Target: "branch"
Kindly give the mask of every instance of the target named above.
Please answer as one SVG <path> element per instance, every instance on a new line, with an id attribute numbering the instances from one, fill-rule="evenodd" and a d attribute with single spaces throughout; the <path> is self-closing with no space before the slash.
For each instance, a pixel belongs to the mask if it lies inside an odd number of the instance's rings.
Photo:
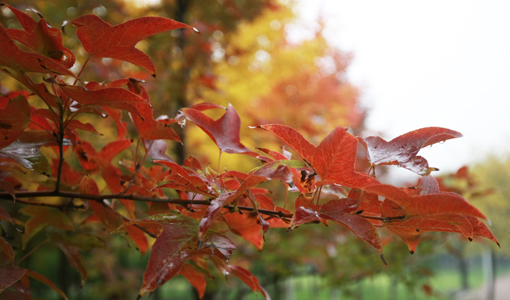
<path id="1" fill-rule="evenodd" d="M 139 196 L 131 194 L 115 194 L 95 195 L 79 193 L 58 191 L 34 191 L 32 192 L 19 192 L 15 193 L 16 200 L 13 200 L 11 194 L 5 193 L 0 193 L 0 200 L 6 200 L 19 202 L 28 205 L 38 205 L 59 208 L 68 206 L 67 204 L 63 205 L 49 204 L 38 202 L 33 202 L 18 200 L 20 198 L 43 197 L 54 197 L 77 198 L 101 202 L 106 199 L 120 199 L 144 202 L 155 202 L 176 204 L 185 205 L 193 204 L 194 205 L 211 205 L 211 200 L 188 200 L 176 199 L 162 198 L 143 196 Z M 258 209 L 259 213 L 281 218 L 292 218 L 293 214 L 285 213 L 281 211 L 275 211 L 263 209 Z M 239 210 L 251 212 L 255 210 L 253 207 L 238 207 Z M 227 205 L 224 207 L 228 209 L 232 207 Z"/>

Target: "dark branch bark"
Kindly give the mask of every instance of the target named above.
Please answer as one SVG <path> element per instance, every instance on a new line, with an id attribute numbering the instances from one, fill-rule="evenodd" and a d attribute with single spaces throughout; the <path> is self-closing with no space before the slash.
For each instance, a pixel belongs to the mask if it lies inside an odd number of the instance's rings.
<path id="1" fill-rule="evenodd" d="M 53 197 L 76 198 L 101 202 L 106 199 L 121 199 L 144 202 L 153 202 L 168 203 L 184 205 L 211 205 L 211 200 L 186 200 L 178 199 L 160 198 L 144 196 L 139 196 L 131 194 L 116 194 L 94 195 L 70 192 L 54 191 L 35 191 L 33 192 L 17 192 L 15 195 L 17 200 L 13 200 L 11 195 L 7 193 L 0 193 L 0 200 L 6 200 L 23 203 L 27 205 L 38 205 L 58 208 L 63 207 L 68 207 L 68 204 L 61 205 L 49 204 L 38 202 L 33 202 L 18 200 L 20 198 L 43 197 Z M 259 213 L 275 217 L 288 219 L 292 218 L 293 214 L 285 213 L 281 211 L 275 211 L 262 209 L 258 209 Z M 252 207 L 246 207 L 238 206 L 237 208 L 241 211 L 246 211 L 251 212 L 256 210 Z M 231 209 L 234 207 L 228 206 L 224 208 Z"/>

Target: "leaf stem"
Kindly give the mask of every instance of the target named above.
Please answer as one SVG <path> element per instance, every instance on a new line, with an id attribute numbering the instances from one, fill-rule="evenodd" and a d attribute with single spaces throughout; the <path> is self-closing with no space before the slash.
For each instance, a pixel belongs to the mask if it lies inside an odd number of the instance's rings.
<path id="1" fill-rule="evenodd" d="M 81 75 L 85 67 L 90 59 L 91 57 L 92 59 L 92 55 L 90 55 L 86 60 L 83 65 L 80 71 L 76 77 L 75 82 L 74 80 L 73 86 L 75 86 Z"/>
<path id="2" fill-rule="evenodd" d="M 219 153 L 218 166 L 217 173 L 220 174 L 220 168 L 221 162 L 222 150 L 220 149 Z"/>
<path id="3" fill-rule="evenodd" d="M 49 239 L 46 239 L 40 243 L 32 249 L 29 252 L 16 262 L 16 265 L 18 265 L 25 259 L 38 249 L 43 245 L 48 242 L 49 242 Z"/>
<path id="4" fill-rule="evenodd" d="M 58 143 L 59 153 L 59 162 L 57 174 L 57 180 L 54 192 L 57 193 L 60 191 L 60 187 L 62 175 L 62 171 L 64 160 L 63 152 L 64 134 L 64 115 L 63 108 L 60 108 L 59 133 L 57 143 Z"/>
<path id="5" fill-rule="evenodd" d="M 146 229 L 137 224 L 131 224 L 149 236 L 155 239 L 157 238 L 157 235 L 156 235 L 152 233 Z M 122 216 L 125 221 L 130 222 L 131 220 L 129 218 Z"/>
<path id="6" fill-rule="evenodd" d="M 319 187 L 316 203 L 316 209 L 318 212 L 319 208 L 319 200 L 320 198 L 323 185 L 321 181 L 321 186 Z"/>

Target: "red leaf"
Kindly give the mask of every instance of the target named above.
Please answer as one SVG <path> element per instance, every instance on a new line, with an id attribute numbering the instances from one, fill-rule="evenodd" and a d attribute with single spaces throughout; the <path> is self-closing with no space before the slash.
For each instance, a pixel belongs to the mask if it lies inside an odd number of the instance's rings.
<path id="1" fill-rule="evenodd" d="M 134 115 L 131 116 L 134 124 L 137 129 L 139 136 L 145 139 L 152 140 L 166 139 L 181 142 L 180 138 L 174 130 L 169 126 L 178 121 L 174 119 L 170 119 L 166 116 L 161 116 L 154 120 L 152 107 L 144 106 L 140 107 L 139 108 L 138 106 L 141 117 L 138 117 Z M 130 79 L 127 83 L 130 91 L 140 96 L 150 104 L 149 94 L 141 84 L 137 81 Z"/>
<path id="2" fill-rule="evenodd" d="M 7 299 L 26 300 L 32 300 L 33 298 L 28 287 L 20 283 L 15 283 L 0 293 L 0 299 Z"/>
<path id="3" fill-rule="evenodd" d="M 199 236 L 200 240 L 204 236 L 211 225 L 218 215 L 223 206 L 234 198 L 232 197 L 237 193 L 233 192 L 226 192 L 221 194 L 216 198 L 211 201 L 211 205 L 207 208 L 206 215 L 201 219 L 200 224 Z"/>
<path id="4" fill-rule="evenodd" d="M 66 296 L 61 290 L 57 288 L 53 282 L 44 276 L 38 273 L 28 269 L 26 269 L 26 275 L 27 275 L 37 280 L 46 285 L 54 290 L 58 293 L 66 300 L 68 299 Z"/>
<path id="5" fill-rule="evenodd" d="M 111 165 L 111 161 L 115 156 L 119 154 L 124 150 L 130 145 L 130 141 L 126 139 L 122 140 L 118 140 L 111 142 L 103 147 L 98 153 L 91 144 L 87 142 L 83 141 L 75 147 L 74 151 L 77 155 L 80 162 L 83 168 L 88 171 L 92 171 L 97 169 L 99 165 Z"/>
<path id="6" fill-rule="evenodd" d="M 3 47 L 0 47 L 0 66 L 2 66 L 3 71 L 15 78 L 20 79 L 24 77 L 20 72 L 50 73 L 57 75 L 66 75 L 75 77 L 73 73 L 60 64 L 56 62 L 51 58 L 36 53 L 21 51 L 11 39 L 5 29 L 0 25 L 0 43 Z"/>
<path id="7" fill-rule="evenodd" d="M 165 141 L 161 139 L 156 139 L 158 140 L 144 140 L 145 149 L 148 149 L 146 153 L 150 156 L 155 160 L 167 160 L 171 162 L 174 162 L 172 158 L 165 154 L 168 147 L 168 145 Z"/>
<path id="8" fill-rule="evenodd" d="M 10 37 L 22 43 L 37 52 L 43 55 L 62 62 L 63 66 L 70 69 L 74 64 L 75 60 L 74 54 L 67 48 L 63 47 L 62 42 L 62 33 L 60 30 L 50 27 L 40 13 L 38 13 L 41 18 L 39 22 L 36 23 L 33 19 L 26 14 L 6 4 L 1 4 L 10 8 L 22 25 L 25 30 L 13 29 L 6 29 Z"/>
<path id="9" fill-rule="evenodd" d="M 269 295 L 265 290 L 260 284 L 258 279 L 247 270 L 241 267 L 237 266 L 228 266 L 227 269 L 228 272 L 236 276 L 240 279 L 253 290 L 255 294 L 259 291 L 265 298 L 266 299 L 271 299 Z"/>
<path id="10" fill-rule="evenodd" d="M 195 255 L 199 254 L 198 247 L 198 222 L 192 218 L 172 211 L 171 213 L 152 216 L 142 220 L 131 221 L 125 225 L 139 224 L 140 225 L 159 225 L 163 230 L 152 247 L 150 258 L 144 275 L 142 287 L 140 291 L 140 296 L 155 289 L 178 274 L 185 263 Z M 212 233 L 203 239 L 205 251 L 210 254 L 218 256 L 223 259 L 228 259 L 232 249 L 225 244 L 227 238 L 217 233 Z"/>
<path id="11" fill-rule="evenodd" d="M 136 44 L 143 39 L 156 34 L 175 29 L 184 28 L 193 28 L 185 24 L 167 18 L 159 17 L 143 17 L 130 20 L 118 25 L 112 26 L 104 21 L 96 15 L 89 14 L 78 17 L 70 22 L 77 27 L 77 35 L 85 50 L 92 55 L 99 58 L 113 58 L 126 61 L 148 70 L 155 77 L 155 69 L 153 64 L 148 56 L 139 50 L 135 48 Z"/>
<path id="12" fill-rule="evenodd" d="M 15 193 L 16 192 L 11 182 L 5 181 L 0 181 L 0 189 L 5 191 L 9 193 L 12 197 L 13 200 L 16 200 Z M 7 221 L 12 222 L 12 220 L 6 211 L 4 210 L 0 206 L 0 219 Z"/>
<path id="13" fill-rule="evenodd" d="M 309 163 L 312 164 L 314 154 L 316 150 L 316 147 L 305 139 L 299 132 L 288 126 L 275 124 L 273 125 L 263 125 L 259 127 L 270 132 L 286 144 L 293 150 L 302 158 Z"/>
<path id="14" fill-rule="evenodd" d="M 261 148 L 256 148 L 259 150 L 264 152 L 269 155 L 275 160 L 282 160 L 291 159 L 291 153 L 285 150 L 283 146 L 282 149 L 282 153 L 277 152 L 269 149 Z"/>
<path id="15" fill-rule="evenodd" d="M 3 239 L 5 238 L 0 238 L 0 265 L 10 265 L 14 264 L 14 261 L 15 255 L 11 246 L 8 242 Z"/>
<path id="16" fill-rule="evenodd" d="M 199 103 L 192 106 L 190 108 L 202 111 L 213 109 L 226 109 L 226 108 L 220 105 L 212 103 L 204 102 L 200 103 Z"/>
<path id="17" fill-rule="evenodd" d="M 436 168 L 429 168 L 428 163 L 424 158 L 416 155 L 420 149 L 449 139 L 463 137 L 460 133 L 449 129 L 437 127 L 428 127 L 409 132 L 394 139 L 388 142 L 379 137 L 372 136 L 360 140 L 365 142 L 364 144 L 368 151 L 368 158 L 371 163 L 375 165 L 397 165 L 410 170 L 420 175 L 427 175 Z"/>
<path id="18" fill-rule="evenodd" d="M 382 216 L 390 218 L 397 217 L 403 218 L 390 220 L 385 223 L 387 228 L 401 237 L 407 244 L 412 254 L 417 246 L 422 232 L 435 231 L 458 232 L 471 239 L 473 235 L 480 235 L 493 240 L 497 243 L 497 241 L 487 228 L 481 225 L 477 218 L 486 219 L 484 215 L 459 195 L 451 193 L 442 193 L 422 195 L 413 197 L 401 189 L 390 185 L 377 185 L 366 187 L 365 191 L 385 197 L 385 200 L 381 206 Z M 474 226 L 478 226 L 475 231 Z"/>
<path id="19" fill-rule="evenodd" d="M 26 269 L 13 265 L 8 265 L 6 266 L 0 266 L 0 292 L 4 291 L 4 290 L 18 281 L 25 275 Z"/>
<path id="20" fill-rule="evenodd" d="M 292 218 L 291 222 L 289 226 L 289 230 L 291 230 L 302 224 L 310 222 L 318 221 L 322 220 L 318 212 L 311 208 L 307 207 L 299 206 L 296 210 Z"/>
<path id="21" fill-rule="evenodd" d="M 73 119 L 67 123 L 67 129 L 73 130 L 78 129 L 91 132 L 97 134 L 99 134 L 92 124 L 88 123 L 83 123 L 78 120 Z"/>
<path id="22" fill-rule="evenodd" d="M 379 183 L 376 179 L 355 171 L 355 165 L 358 141 L 355 137 L 347 132 L 345 128 L 339 127 L 335 128 L 317 147 L 310 143 L 298 132 L 294 129 L 290 127 L 282 125 L 262 125 L 260 128 L 267 130 L 284 142 L 313 167 L 322 180 L 322 185 L 332 184 L 333 183 L 348 187 L 359 188 L 367 185 Z"/>
<path id="23" fill-rule="evenodd" d="M 192 265 L 188 264 L 186 264 L 180 269 L 179 274 L 184 276 L 193 286 L 196 289 L 200 299 L 202 299 L 205 293 L 206 285 L 205 274 Z"/>
<path id="24" fill-rule="evenodd" d="M 305 166 L 301 161 L 287 160 L 277 160 L 268 163 L 253 172 L 254 175 L 263 176 L 267 177 L 269 179 L 275 179 L 281 181 L 285 183 L 288 182 L 292 182 L 293 178 L 293 174 L 290 168 L 301 168 Z"/>
<path id="25" fill-rule="evenodd" d="M 166 161 L 158 160 L 152 162 L 157 163 L 167 166 L 176 173 L 166 177 L 165 180 L 172 182 L 158 186 L 158 188 L 171 188 L 184 191 L 189 191 L 206 195 L 210 196 L 214 196 L 213 192 L 208 188 L 207 184 L 202 177 L 192 171 L 188 171 L 177 164 L 170 161 Z"/>
<path id="26" fill-rule="evenodd" d="M 148 249 L 149 248 L 149 244 L 147 238 L 142 230 L 141 230 L 133 225 L 129 225 L 125 226 L 127 232 L 129 236 L 135 244 L 138 250 L 140 251 L 141 255 L 144 255 Z M 168 204 L 166 204 L 167 209 L 168 208 Z"/>
<path id="27" fill-rule="evenodd" d="M 263 176 L 251 175 L 244 180 L 239 188 L 234 192 L 227 192 L 222 194 L 217 198 L 212 201 L 206 212 L 206 216 L 201 220 L 200 224 L 199 237 L 200 239 L 204 236 L 212 222 L 215 220 L 221 208 L 229 202 L 238 198 L 244 194 L 249 188 L 253 187 L 262 182 L 267 181 L 267 178 Z"/>
<path id="28" fill-rule="evenodd" d="M 74 225 L 67 215 L 63 213 L 59 210 L 54 208 L 38 206 L 26 206 L 19 210 L 22 213 L 30 217 L 25 224 L 24 228 L 24 232 L 22 236 L 22 248 L 24 249 L 30 239 L 47 226 L 51 226 L 65 230 L 75 231 Z"/>
<path id="29" fill-rule="evenodd" d="M 172 214 L 165 215 L 158 215 L 139 221 L 132 222 L 127 224 L 135 224 L 137 223 L 142 225 L 146 222 L 159 224 L 163 230 L 152 247 L 151 253 L 148 264 L 143 277 L 143 284 L 139 295 L 143 295 L 147 292 L 152 291 L 170 279 L 177 275 L 182 266 L 197 252 L 197 235 L 198 223 L 193 219 L 184 215 Z"/>
<path id="30" fill-rule="evenodd" d="M 65 160 L 62 165 L 62 172 L 61 183 L 63 183 L 71 187 L 73 187 L 79 185 L 84 175 L 80 172 L 72 170 L 68 163 Z M 53 159 L 52 168 L 52 174 L 58 174 L 58 171 L 59 159 Z"/>
<path id="31" fill-rule="evenodd" d="M 61 249 L 69 262 L 71 266 L 79 272 L 81 276 L 81 288 L 84 285 L 87 278 L 87 271 L 83 265 L 80 250 L 87 251 L 91 250 L 93 248 L 106 248 L 106 244 L 101 240 L 95 236 L 83 234 L 76 235 L 72 236 L 68 236 L 65 232 L 50 231 L 47 233 L 51 241 Z"/>
<path id="32" fill-rule="evenodd" d="M 138 117 L 143 117 L 140 112 L 140 110 L 150 108 L 150 104 L 141 97 L 123 88 L 104 88 L 96 90 L 88 90 L 79 86 L 73 86 L 61 85 L 60 88 L 64 94 L 76 101 L 82 105 L 96 105 L 102 107 L 108 107 L 127 111 Z"/>
<path id="33" fill-rule="evenodd" d="M 364 188 L 365 191 L 379 195 L 393 201 L 397 204 L 405 211 L 406 219 L 414 216 L 418 216 L 440 214 L 461 214 L 486 219 L 486 218 L 478 209 L 473 206 L 462 197 L 453 193 L 445 193 L 431 194 L 413 197 L 398 187 L 380 184 L 381 185 L 375 185 Z"/>
<path id="34" fill-rule="evenodd" d="M 124 221 L 122 217 L 119 213 L 108 207 L 106 207 L 98 202 L 90 200 L 88 202 L 90 207 L 105 227 L 107 231 L 111 233 L 116 232 L 119 227 L 123 225 Z M 99 190 L 94 180 L 90 176 L 86 176 L 82 178 L 80 185 L 80 191 L 85 194 L 95 195 L 99 195 Z"/>
<path id="35" fill-rule="evenodd" d="M 187 158 L 186 158 L 183 164 L 184 167 L 187 167 L 192 169 L 195 171 L 202 171 L 202 167 L 200 163 L 195 157 L 191 156 Z"/>
<path id="36" fill-rule="evenodd" d="M 0 149 L 5 147 L 14 142 L 22 133 L 28 125 L 30 121 L 30 106 L 27 100 L 22 94 L 16 97 L 8 100 L 7 105 L 2 109 L 0 109 Z"/>
<path id="37" fill-rule="evenodd" d="M 227 213 L 223 217 L 228 225 L 231 232 L 242 237 L 246 240 L 252 244 L 261 252 L 264 245 L 264 241 L 263 236 L 261 233 L 262 229 L 260 224 L 257 222 L 259 217 L 256 214 L 254 215 L 246 213 L 241 214 L 237 213 Z"/>
<path id="38" fill-rule="evenodd" d="M 241 121 L 239 116 L 233 106 L 230 103 L 224 115 L 217 120 L 214 120 L 198 110 L 191 108 L 185 108 L 182 110 L 186 117 L 202 129 L 216 144 L 220 150 L 220 151 L 230 153 L 243 153 L 255 156 L 257 156 L 257 154 L 253 152 L 242 144 L 240 141 L 240 131 Z"/>
<path id="39" fill-rule="evenodd" d="M 357 199 L 359 202 L 359 206 L 358 211 L 361 211 L 363 216 L 376 217 L 381 217 L 381 207 L 382 201 L 380 201 L 378 195 L 369 193 L 356 189 L 351 189 L 348 195 L 348 198 L 353 199 Z M 382 221 L 377 220 L 369 219 L 370 222 L 375 225 L 383 225 Z"/>

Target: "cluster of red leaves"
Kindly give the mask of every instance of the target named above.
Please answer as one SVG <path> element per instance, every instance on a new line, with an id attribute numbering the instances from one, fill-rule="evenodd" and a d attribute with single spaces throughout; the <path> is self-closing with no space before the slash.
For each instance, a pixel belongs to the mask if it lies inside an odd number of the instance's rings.
<path id="1" fill-rule="evenodd" d="M 262 125 L 258 127 L 274 135 L 294 151 L 301 159 L 292 161 L 290 152 L 281 153 L 266 149 L 259 149 L 263 154 L 252 151 L 240 142 L 240 117 L 230 104 L 227 108 L 205 102 L 183 110 L 174 120 L 166 117 L 154 119 L 149 96 L 140 81 L 132 78 L 105 83 L 89 82 L 80 86 L 74 84 L 82 80 L 69 71 L 75 60 L 74 54 L 62 45 L 62 31 L 50 27 L 41 15 L 39 23 L 23 12 L 11 8 L 24 30 L 0 28 L 0 69 L 26 86 L 30 92 L 13 92 L 0 96 L 0 188 L 7 192 L 0 194 L 2 200 L 15 200 L 24 207 L 18 211 L 28 217 L 25 223 L 12 217 L 0 207 L 0 220 L 24 225 L 22 248 L 38 233 L 45 231 L 49 241 L 61 248 L 71 264 L 81 275 L 83 285 L 88 277 L 79 252 L 106 245 L 98 237 L 84 233 L 83 226 L 100 222 L 108 232 L 122 234 L 143 253 L 149 249 L 149 237 L 155 238 L 139 296 L 152 291 L 178 274 L 186 277 L 202 297 L 206 287 L 206 278 L 211 277 L 208 260 L 223 273 L 236 275 L 254 291 L 270 297 L 249 270 L 227 263 L 235 246 L 226 233 L 239 235 L 262 251 L 265 234 L 270 228 L 294 228 L 309 222 L 321 223 L 338 222 L 382 253 L 382 247 L 377 227 L 384 226 L 402 238 L 413 253 L 422 233 L 428 231 L 459 232 L 470 240 L 477 235 L 497 241 L 485 224 L 480 221 L 486 217 L 459 195 L 439 191 L 425 159 L 416 155 L 420 148 L 461 135 L 453 130 L 431 127 L 411 132 L 387 142 L 378 137 L 358 138 L 338 126 L 316 147 L 293 128 L 282 125 Z M 93 15 L 85 15 L 69 22 L 77 27 L 77 35 L 90 59 L 108 57 L 133 63 L 156 75 L 154 66 L 148 57 L 133 46 L 143 38 L 170 30 L 190 26 L 160 17 L 144 17 L 113 26 Z M 235 171 L 216 172 L 189 156 L 181 166 L 166 156 L 166 140 L 181 141 L 171 126 L 183 123 L 185 119 L 195 123 L 215 142 L 221 152 L 244 154 L 258 158 L 263 165 L 247 173 Z M 0 292 L 2 296 L 32 299 L 21 295 L 29 295 L 27 275 L 39 280 L 65 295 L 41 274 L 16 266 L 12 245 L 0 237 Z M 381 183 L 373 177 L 355 170 L 359 142 L 365 146 L 372 167 L 383 164 L 398 165 L 425 176 L 418 189 L 405 189 Z M 113 119 L 117 127 L 117 137 L 99 150 L 80 137 L 83 130 L 98 135 L 95 124 L 83 123 L 76 118 L 85 114 L 94 114 Z M 48 197 L 83 198 L 89 218 L 77 225 L 58 207 L 32 206 L 38 202 L 20 200 L 30 197 L 40 202 Z M 270 180 L 282 182 L 290 191 L 298 194 L 293 212 L 277 206 L 268 195 L 270 191 L 256 186 Z M 16 178 L 17 170 L 24 168 L 50 176 L 50 181 L 40 183 L 37 191 L 23 192 L 24 187 Z M 152 157 L 157 165 L 146 167 L 127 136 L 127 123 L 122 120 L 123 111 L 129 115 L 143 147 L 142 155 Z M 209 117 L 203 111 L 222 108 L 226 111 L 217 121 Z M 38 150 L 43 146 L 49 147 L 57 158 L 50 162 Z M 34 94 L 46 104 L 46 108 L 34 108 L 28 101 Z M 132 159 L 123 158 L 122 167 L 113 162 L 115 157 L 131 149 Z M 36 83 L 26 73 L 49 74 L 42 82 Z M 134 205 L 134 200 L 147 202 L 148 209 L 144 211 Z M 344 196 L 328 194 L 328 202 L 323 200 L 327 190 L 339 190 Z M 62 79 L 62 75 L 77 78 L 71 86 Z M 27 46 L 30 51 L 20 50 L 15 41 Z M 63 159 L 66 152 L 72 158 L 70 162 Z M 119 200 L 123 207 L 105 199 Z M 174 200 L 165 195 L 176 195 Z"/>

